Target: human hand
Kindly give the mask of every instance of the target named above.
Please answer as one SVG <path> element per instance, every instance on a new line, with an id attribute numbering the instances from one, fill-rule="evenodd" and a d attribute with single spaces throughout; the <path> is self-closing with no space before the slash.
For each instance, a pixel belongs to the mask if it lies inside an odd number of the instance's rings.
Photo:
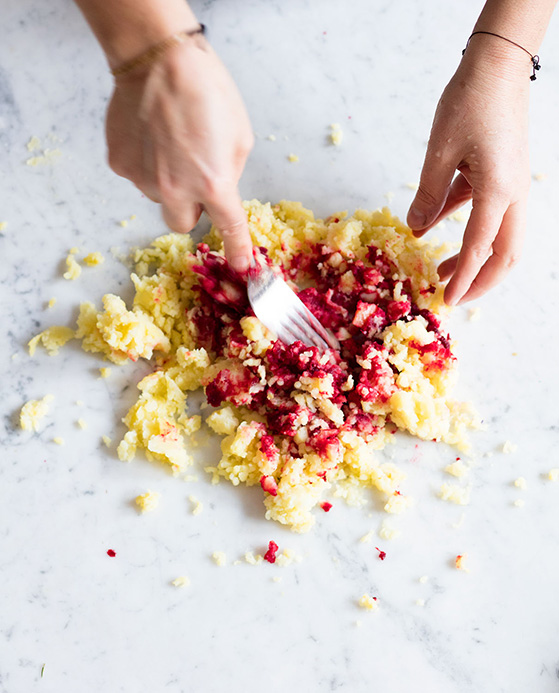
<path id="1" fill-rule="evenodd" d="M 113 95 L 107 112 L 106 131 L 110 166 L 118 174 L 130 180 L 151 199 L 161 203 L 164 220 L 176 232 L 189 232 L 196 224 L 204 209 L 223 237 L 225 254 L 230 264 L 240 272 L 248 268 L 252 250 L 246 217 L 238 190 L 238 183 L 253 143 L 251 126 L 240 95 L 231 77 L 209 44 L 200 36 L 195 36 L 169 50 L 154 64 L 117 78 Z"/>
<path id="2" fill-rule="evenodd" d="M 465 230 L 462 247 L 458 254 L 442 262 L 438 269 L 441 280 L 449 280 L 445 289 L 445 302 L 450 305 L 476 299 L 500 281 L 519 259 L 525 230 L 527 198 L 530 180 L 527 133 L 528 119 L 528 95 L 530 64 L 518 49 L 505 45 L 492 45 L 479 35 L 479 40 L 469 46 L 457 71 L 444 91 L 437 107 L 418 190 L 406 220 L 416 236 L 420 236 L 471 198 L 473 207 Z"/>

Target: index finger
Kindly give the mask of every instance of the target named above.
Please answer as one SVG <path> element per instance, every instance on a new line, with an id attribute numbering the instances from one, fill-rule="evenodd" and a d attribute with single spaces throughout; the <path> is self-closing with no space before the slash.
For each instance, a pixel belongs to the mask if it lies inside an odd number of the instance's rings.
<path id="1" fill-rule="evenodd" d="M 480 199 L 474 198 L 474 205 L 464 233 L 463 243 L 458 258 L 456 269 L 445 290 L 444 298 L 447 305 L 455 305 L 465 295 L 492 251 L 492 245 L 499 231 L 507 206 L 505 200 L 496 200 L 488 196 Z"/>
<path id="2" fill-rule="evenodd" d="M 245 272 L 249 267 L 252 254 L 252 244 L 248 227 L 247 217 L 238 192 L 234 190 L 209 203 L 204 203 L 204 208 L 223 238 L 225 257 L 233 268 L 240 272 Z"/>

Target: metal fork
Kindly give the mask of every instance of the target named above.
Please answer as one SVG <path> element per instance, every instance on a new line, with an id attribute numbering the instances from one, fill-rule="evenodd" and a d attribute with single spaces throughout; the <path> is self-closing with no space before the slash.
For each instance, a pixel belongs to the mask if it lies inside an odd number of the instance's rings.
<path id="1" fill-rule="evenodd" d="M 265 326 L 277 335 L 284 343 L 289 344 L 299 340 L 307 346 L 315 346 L 322 350 L 329 348 L 340 350 L 340 344 L 334 335 L 322 325 L 282 278 L 274 273 L 269 266 L 253 258 L 249 271 L 248 286 L 248 297 L 254 313 Z"/>

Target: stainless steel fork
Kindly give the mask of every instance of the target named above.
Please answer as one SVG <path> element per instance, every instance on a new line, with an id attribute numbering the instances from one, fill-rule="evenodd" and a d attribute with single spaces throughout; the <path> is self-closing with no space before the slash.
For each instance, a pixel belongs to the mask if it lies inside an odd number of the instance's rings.
<path id="1" fill-rule="evenodd" d="M 282 278 L 274 273 L 270 267 L 257 259 L 253 259 L 249 270 L 248 287 L 248 297 L 254 313 L 264 325 L 287 345 L 299 340 L 307 346 L 315 346 L 322 350 L 329 348 L 339 350 L 340 345 L 336 337 L 320 323 L 317 319 Z"/>

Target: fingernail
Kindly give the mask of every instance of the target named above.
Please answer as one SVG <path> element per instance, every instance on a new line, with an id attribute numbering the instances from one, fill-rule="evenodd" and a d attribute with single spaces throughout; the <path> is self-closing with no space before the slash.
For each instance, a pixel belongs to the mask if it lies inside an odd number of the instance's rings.
<path id="1" fill-rule="evenodd" d="M 425 226 L 427 221 L 426 215 L 416 208 L 417 207 L 412 206 L 409 211 L 407 217 L 407 221 L 410 228 L 415 229 L 419 229 Z"/>
<path id="2" fill-rule="evenodd" d="M 242 274 L 248 271 L 250 265 L 250 261 L 248 259 L 244 254 L 240 256 L 234 256 L 229 259 L 229 263 L 233 269 Z"/>

